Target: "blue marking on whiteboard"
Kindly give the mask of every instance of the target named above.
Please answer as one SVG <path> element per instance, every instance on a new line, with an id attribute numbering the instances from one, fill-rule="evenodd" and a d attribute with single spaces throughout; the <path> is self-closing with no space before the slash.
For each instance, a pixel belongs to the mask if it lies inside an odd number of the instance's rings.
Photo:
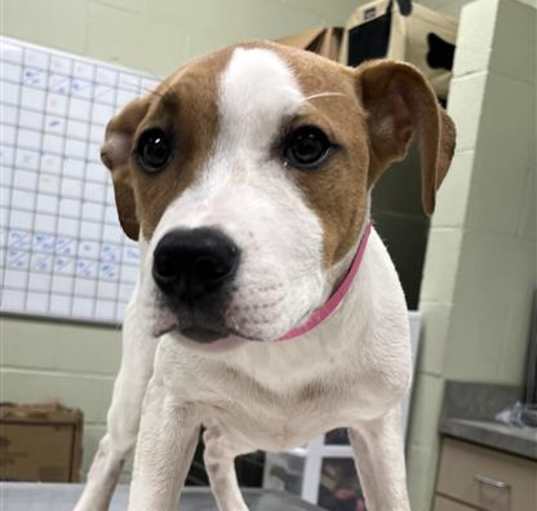
<path id="1" fill-rule="evenodd" d="M 23 82 L 28 85 L 34 85 L 39 84 L 42 73 L 39 71 L 33 69 L 29 69 L 27 68 L 24 72 Z"/>
<path id="2" fill-rule="evenodd" d="M 102 263 L 100 266 L 100 273 L 102 278 L 109 280 L 116 280 L 118 276 L 118 269 L 117 265 L 112 264 L 108 263 Z"/>
<path id="3" fill-rule="evenodd" d="M 74 240 L 69 238 L 58 238 L 56 241 L 56 253 L 67 256 L 70 255 L 74 255 L 75 249 L 74 244 Z"/>
<path id="4" fill-rule="evenodd" d="M 35 249 L 40 251 L 49 252 L 53 252 L 55 243 L 55 237 L 52 235 L 44 233 L 36 233 L 34 236 Z"/>
<path id="5" fill-rule="evenodd" d="M 8 235 L 8 246 L 11 248 L 26 249 L 30 249 L 31 239 L 30 233 L 23 231 L 15 230 L 11 230 Z"/>
<path id="6" fill-rule="evenodd" d="M 95 265 L 92 261 L 80 259 L 76 263 L 76 275 L 86 277 L 88 278 L 95 277 Z"/>
<path id="7" fill-rule="evenodd" d="M 91 82 L 86 81 L 84 80 L 80 80 L 74 79 L 71 85 L 72 89 L 76 92 L 78 92 L 82 91 L 86 89 L 91 89 L 92 85 Z"/>
<path id="8" fill-rule="evenodd" d="M 36 269 L 39 271 L 49 271 L 52 259 L 50 256 L 44 256 L 46 257 L 41 257 L 37 258 L 34 264 L 34 269 Z"/>
<path id="9" fill-rule="evenodd" d="M 139 257 L 138 250 L 138 249 L 131 247 L 127 247 L 125 251 L 125 254 L 127 261 L 138 262 Z"/>
<path id="10" fill-rule="evenodd" d="M 57 269 L 61 269 L 65 267 L 68 263 L 67 259 L 63 258 L 56 258 L 55 263 L 55 267 L 56 265 Z"/>
<path id="11" fill-rule="evenodd" d="M 54 92 L 61 94 L 66 95 L 69 93 L 70 83 L 70 78 L 62 76 L 59 80 L 57 80 L 51 79 L 51 90 Z"/>
<path id="12" fill-rule="evenodd" d="M 71 269 L 71 266 L 74 261 L 74 259 L 66 257 L 56 257 L 54 262 L 55 270 L 62 273 L 69 273 Z"/>
<path id="13" fill-rule="evenodd" d="M 119 262 L 119 248 L 112 245 L 108 245 L 104 244 L 102 248 L 101 253 L 101 257 L 102 261 L 107 262 Z"/>
<path id="14" fill-rule="evenodd" d="M 28 257 L 28 253 L 26 252 L 14 250 L 8 250 L 8 259 L 7 261 L 8 267 L 22 268 L 27 266 Z"/>
<path id="15" fill-rule="evenodd" d="M 44 85 L 44 76 L 43 72 L 37 69 L 33 69 L 25 68 L 23 75 L 23 83 L 26 85 Z"/>

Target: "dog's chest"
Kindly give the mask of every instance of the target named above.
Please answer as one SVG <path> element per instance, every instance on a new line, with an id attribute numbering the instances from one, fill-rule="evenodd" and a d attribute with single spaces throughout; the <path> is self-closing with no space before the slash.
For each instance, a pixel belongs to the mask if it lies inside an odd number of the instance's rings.
<path id="1" fill-rule="evenodd" d="M 191 375 L 189 390 L 190 398 L 199 403 L 205 425 L 215 423 L 239 442 L 252 448 L 276 451 L 297 446 L 330 429 L 351 424 L 357 411 L 356 380 L 340 366 L 334 366 L 327 362 L 307 371 L 296 367 L 294 374 L 287 367 L 267 380 L 265 371 L 256 375 L 256 371 L 246 372 L 227 364 L 215 364 L 203 377 Z"/>
<path id="2" fill-rule="evenodd" d="M 337 413 L 328 411 L 329 399 L 326 397 L 315 402 L 299 402 L 292 398 L 283 398 L 275 395 L 272 404 L 251 402 L 227 401 L 208 403 L 203 407 L 205 416 L 203 422 L 205 426 L 215 423 L 240 445 L 250 446 L 250 450 L 261 449 L 271 451 L 277 451 L 299 446 L 327 430 L 347 423 L 344 411 L 340 409 Z"/>

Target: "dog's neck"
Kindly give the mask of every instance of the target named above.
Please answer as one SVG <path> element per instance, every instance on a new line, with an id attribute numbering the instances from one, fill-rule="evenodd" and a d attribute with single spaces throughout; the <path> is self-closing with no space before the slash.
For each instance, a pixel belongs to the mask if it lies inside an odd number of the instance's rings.
<path id="1" fill-rule="evenodd" d="M 334 312 L 340 304 L 351 287 L 360 267 L 367 245 L 372 226 L 368 217 L 361 230 L 356 248 L 348 253 L 340 263 L 332 276 L 330 290 L 330 295 L 323 297 L 323 305 L 312 312 L 306 320 L 302 324 L 286 333 L 278 341 L 287 341 L 303 335 L 314 329 Z M 348 263 L 349 255 L 353 258 Z"/>

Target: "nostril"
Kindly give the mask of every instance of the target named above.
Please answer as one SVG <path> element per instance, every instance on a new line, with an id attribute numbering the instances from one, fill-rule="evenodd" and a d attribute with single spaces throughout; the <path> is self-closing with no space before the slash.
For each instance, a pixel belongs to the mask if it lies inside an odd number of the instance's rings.
<path id="1" fill-rule="evenodd" d="M 222 260 L 218 260 L 217 258 L 208 256 L 200 257 L 195 260 L 193 269 L 198 279 L 202 281 L 216 281 L 225 276 L 229 271 L 229 265 L 225 264 Z"/>
<path id="2" fill-rule="evenodd" d="M 194 278 L 199 282 L 204 282 L 208 284 L 215 284 L 226 278 L 236 270 L 238 251 L 233 247 L 227 247 L 227 250 L 216 251 L 210 254 L 201 255 L 195 258 L 192 268 Z"/>
<path id="3" fill-rule="evenodd" d="M 164 252 L 160 252 L 155 255 L 154 268 L 154 272 L 155 276 L 159 281 L 164 282 L 171 282 L 175 280 L 178 275 L 178 271 L 177 264 L 173 255 L 169 253 Z"/>

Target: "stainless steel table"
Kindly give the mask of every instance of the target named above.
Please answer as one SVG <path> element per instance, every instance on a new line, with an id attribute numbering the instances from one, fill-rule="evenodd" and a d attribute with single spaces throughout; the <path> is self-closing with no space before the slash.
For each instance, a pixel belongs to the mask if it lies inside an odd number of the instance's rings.
<path id="1" fill-rule="evenodd" d="M 0 511 L 71 511 L 82 489 L 82 485 L 76 484 L 21 483 L 0 483 Z M 243 494 L 250 511 L 322 511 L 321 508 L 303 502 L 296 497 L 280 492 L 268 490 L 244 489 Z M 180 511 L 217 511 L 216 504 L 209 490 L 205 488 L 186 488 L 183 492 L 180 502 Z M 128 486 L 120 485 L 117 490 L 113 499 L 110 511 L 122 511 L 127 509 Z"/>

